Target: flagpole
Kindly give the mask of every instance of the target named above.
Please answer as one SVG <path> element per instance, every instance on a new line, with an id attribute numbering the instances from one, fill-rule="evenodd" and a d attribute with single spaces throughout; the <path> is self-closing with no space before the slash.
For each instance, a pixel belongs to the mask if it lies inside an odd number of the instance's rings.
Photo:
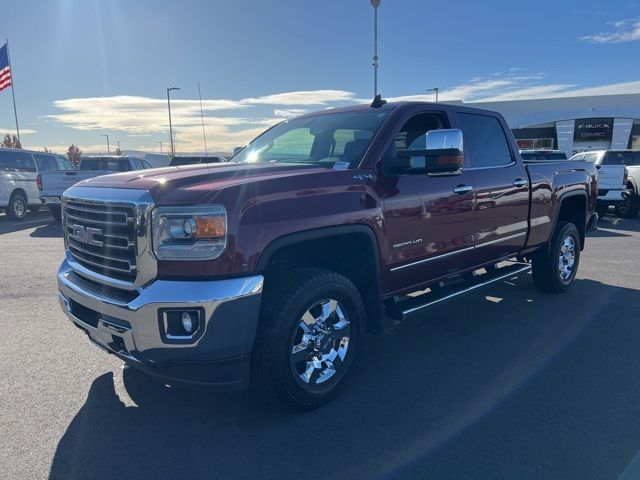
<path id="1" fill-rule="evenodd" d="M 14 84 L 14 73 L 11 67 L 10 55 L 9 50 L 8 39 L 6 39 L 7 53 L 7 59 L 10 72 L 11 76 L 11 86 L 13 101 L 14 112 L 16 127 L 17 138 L 19 143 L 21 144 L 19 128 L 18 121 L 16 105 L 15 97 Z"/>

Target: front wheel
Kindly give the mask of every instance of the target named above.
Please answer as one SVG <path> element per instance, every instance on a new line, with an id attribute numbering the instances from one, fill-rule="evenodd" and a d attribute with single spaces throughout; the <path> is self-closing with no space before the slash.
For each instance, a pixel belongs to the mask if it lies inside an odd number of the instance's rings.
<path id="1" fill-rule="evenodd" d="M 61 222 L 62 217 L 61 210 L 61 206 L 59 205 L 51 205 L 48 207 L 52 216 L 56 221 Z"/>
<path id="2" fill-rule="evenodd" d="M 532 272 L 535 286 L 546 293 L 560 293 L 568 290 L 575 279 L 580 259 L 580 238 L 577 228 L 573 223 L 565 222 L 558 222 L 555 231 L 548 247 L 534 255 L 532 261 Z"/>
<path id="3" fill-rule="evenodd" d="M 303 410 L 316 408 L 332 399 L 344 384 L 353 368 L 360 346 L 365 318 L 364 307 L 360 292 L 350 280 L 335 272 L 314 268 L 299 268 L 272 279 L 272 285 L 266 287 L 256 357 L 257 367 L 267 392 L 287 406 Z"/>

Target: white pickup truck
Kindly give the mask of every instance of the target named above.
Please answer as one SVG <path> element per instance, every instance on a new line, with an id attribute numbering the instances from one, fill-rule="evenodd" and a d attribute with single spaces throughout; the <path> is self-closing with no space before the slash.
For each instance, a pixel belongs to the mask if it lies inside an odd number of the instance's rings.
<path id="1" fill-rule="evenodd" d="M 632 190 L 628 188 L 627 150 L 601 150 L 595 151 L 584 152 L 574 155 L 570 160 L 581 160 L 595 164 L 598 171 L 598 211 L 603 216 L 608 210 L 610 206 L 614 206 L 617 214 L 620 216 L 628 216 L 623 214 L 623 205 L 631 205 Z M 637 215 L 637 209 L 634 214 Z"/>
<path id="2" fill-rule="evenodd" d="M 61 196 L 66 189 L 83 180 L 107 174 L 153 168 L 147 161 L 138 158 L 123 156 L 94 156 L 90 157 L 82 157 L 77 170 L 71 170 L 44 172 L 38 175 L 37 182 L 42 204 L 47 206 L 56 220 L 61 221 Z"/>

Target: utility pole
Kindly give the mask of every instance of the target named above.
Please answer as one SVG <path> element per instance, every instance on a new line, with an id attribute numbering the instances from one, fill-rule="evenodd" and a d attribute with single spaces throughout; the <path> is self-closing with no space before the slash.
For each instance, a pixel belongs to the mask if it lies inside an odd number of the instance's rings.
<path id="1" fill-rule="evenodd" d="M 205 156 L 209 155 L 208 154 L 207 148 L 206 137 L 204 121 L 203 111 L 201 93 L 200 87 L 200 83 L 198 81 L 198 88 L 200 105 L 201 115 L 202 125 L 203 137 L 205 152 Z"/>
<path id="2" fill-rule="evenodd" d="M 432 91 L 435 92 L 435 102 L 438 103 L 439 96 L 439 92 L 440 88 L 439 87 L 435 87 L 426 90 L 427 93 Z"/>
<path id="3" fill-rule="evenodd" d="M 160 145 L 160 151 L 161 155 L 163 153 L 162 144 L 164 142 L 158 141 L 160 142 L 156 142 Z"/>
<path id="4" fill-rule="evenodd" d="M 169 122 L 170 130 L 171 156 L 175 156 L 174 142 L 172 126 L 171 112 L 170 101 L 170 91 L 175 90 L 180 90 L 180 88 L 178 87 L 169 87 L 171 88 L 167 88 L 167 96 L 168 110 Z"/>

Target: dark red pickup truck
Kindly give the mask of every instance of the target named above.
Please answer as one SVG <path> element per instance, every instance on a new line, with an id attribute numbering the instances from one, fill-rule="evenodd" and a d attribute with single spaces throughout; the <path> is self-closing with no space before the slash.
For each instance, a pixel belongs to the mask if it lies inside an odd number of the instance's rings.
<path id="1" fill-rule="evenodd" d="M 563 292 L 573 283 L 587 231 L 596 225 L 597 172 L 590 162 L 523 163 L 507 125 L 499 114 L 458 105 L 419 103 L 378 103 L 328 110 L 285 121 L 263 133 L 226 164 L 174 167 L 110 175 L 84 181 L 68 189 L 62 199 L 66 255 L 58 274 L 61 305 L 69 318 L 103 349 L 168 384 L 227 389 L 246 388 L 251 377 L 260 380 L 277 399 L 299 408 L 313 408 L 329 400 L 345 382 L 362 344 L 364 331 L 382 333 L 394 324 L 437 303 L 531 269 L 534 283 L 545 292 Z"/>

